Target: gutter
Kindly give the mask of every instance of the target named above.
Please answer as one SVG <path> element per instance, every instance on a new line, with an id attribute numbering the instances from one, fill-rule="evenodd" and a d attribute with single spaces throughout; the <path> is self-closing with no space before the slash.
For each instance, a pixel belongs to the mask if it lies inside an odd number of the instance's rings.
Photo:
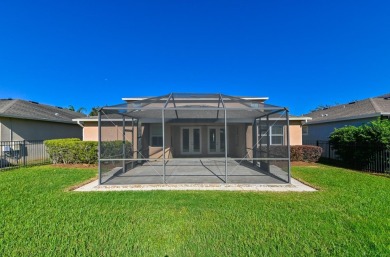
<path id="1" fill-rule="evenodd" d="M 0 114 L 0 117 L 10 118 L 24 120 L 41 121 L 51 122 L 56 123 L 70 124 L 74 124 L 75 119 L 70 120 L 72 121 L 60 120 L 55 120 L 44 118 L 26 117 L 19 116 L 13 115 L 8 115 Z"/>

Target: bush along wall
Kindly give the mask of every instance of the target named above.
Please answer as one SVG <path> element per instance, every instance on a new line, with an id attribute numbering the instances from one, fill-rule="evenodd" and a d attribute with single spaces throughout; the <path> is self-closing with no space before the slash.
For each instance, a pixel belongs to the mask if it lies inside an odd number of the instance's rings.
<path id="1" fill-rule="evenodd" d="M 291 145 L 290 148 L 290 160 L 293 161 L 316 162 L 320 159 L 322 152 L 322 148 L 318 146 L 306 145 Z M 272 145 L 268 147 L 262 146 L 258 148 L 256 153 L 258 158 L 260 157 L 283 158 L 287 158 L 288 148 L 284 145 Z"/>
<path id="2" fill-rule="evenodd" d="M 65 164 L 79 164 L 77 163 L 93 164 L 97 163 L 98 159 L 98 142 L 92 141 L 82 141 L 76 138 L 71 138 L 67 139 L 60 139 L 48 140 L 44 141 L 48 153 L 50 158 L 54 164 L 64 163 Z"/>
<path id="3" fill-rule="evenodd" d="M 293 161 L 315 162 L 316 162 L 320 159 L 322 152 L 322 148 L 318 146 L 304 145 L 292 145 L 294 146 L 290 146 L 290 160 Z"/>
<path id="4" fill-rule="evenodd" d="M 50 158 L 54 164 L 62 163 L 67 164 L 77 164 L 81 163 L 86 164 L 94 164 L 98 162 L 98 142 L 94 141 L 82 141 L 77 138 L 70 138 L 66 139 L 60 139 L 48 140 L 44 141 L 48 153 Z M 101 156 L 103 158 L 132 158 L 132 145 L 129 141 L 125 141 L 125 145 L 122 141 L 118 140 L 116 141 L 107 141 L 101 142 L 101 147 L 102 151 Z"/>

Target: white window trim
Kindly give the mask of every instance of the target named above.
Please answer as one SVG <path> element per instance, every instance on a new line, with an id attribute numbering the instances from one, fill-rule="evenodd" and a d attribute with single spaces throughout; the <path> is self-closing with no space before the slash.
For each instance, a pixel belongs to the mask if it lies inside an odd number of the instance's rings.
<path id="1" fill-rule="evenodd" d="M 285 145 L 285 135 L 284 125 L 273 125 L 269 127 L 270 145 Z M 265 144 L 261 144 L 261 138 L 264 137 L 266 138 L 267 137 L 267 133 L 268 131 L 263 132 L 265 133 L 258 133 L 257 142 L 261 145 L 267 145 Z M 272 137 L 275 136 L 281 136 L 282 138 L 282 144 L 274 144 L 272 141 Z M 282 127 L 282 134 L 273 134 L 273 127 L 276 126 Z"/>
<path id="2" fill-rule="evenodd" d="M 163 137 L 162 132 L 161 130 L 161 135 L 154 134 L 153 135 L 152 130 L 153 132 L 152 127 L 155 126 L 161 125 L 162 128 L 162 124 L 156 123 L 151 123 L 149 127 L 150 133 L 149 132 L 150 136 L 150 139 L 149 137 L 150 142 L 151 143 L 149 143 L 151 147 L 162 147 L 162 145 L 160 146 L 154 146 L 152 145 L 153 141 L 152 138 L 155 137 L 161 137 L 161 138 Z"/>
<path id="3" fill-rule="evenodd" d="M 284 145 L 284 126 L 282 125 L 273 125 L 272 127 L 271 125 L 270 134 L 270 145 Z M 272 142 L 272 138 L 276 136 L 281 137 L 282 137 L 282 143 L 280 144 L 275 144 Z M 274 134 L 273 130 L 274 128 L 275 127 L 281 127 L 282 131 L 281 129 L 282 133 L 280 134 Z"/>
<path id="4" fill-rule="evenodd" d="M 303 125 L 302 128 L 302 135 L 309 135 L 309 127 L 307 125 Z M 306 132 L 304 132 L 304 128 L 306 128 Z"/>

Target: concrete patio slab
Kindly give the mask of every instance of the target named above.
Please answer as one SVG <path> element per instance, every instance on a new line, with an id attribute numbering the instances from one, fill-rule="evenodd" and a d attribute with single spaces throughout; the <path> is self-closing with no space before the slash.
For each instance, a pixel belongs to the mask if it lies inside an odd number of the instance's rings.
<path id="1" fill-rule="evenodd" d="M 200 159 L 188 160 L 173 159 L 166 162 L 166 166 L 165 183 L 170 184 L 225 184 L 225 160 L 214 160 Z M 228 167 L 227 182 L 230 184 L 286 184 L 288 180 L 288 176 L 287 172 L 271 164 L 269 173 L 247 162 L 238 162 L 229 158 L 227 163 Z M 164 184 L 163 171 L 163 165 L 162 161 L 157 161 L 153 162 L 147 162 L 123 173 L 121 168 L 114 168 L 102 175 L 102 184 L 107 185 L 155 184 Z"/>
<path id="2" fill-rule="evenodd" d="M 116 185 L 98 185 L 98 180 L 92 182 L 73 190 L 79 192 L 114 191 L 142 191 L 165 190 L 176 190 L 189 191 L 193 190 L 210 191 L 257 191 L 280 192 L 313 192 L 317 190 L 300 182 L 297 180 L 292 178 L 290 184 L 160 184 Z"/>

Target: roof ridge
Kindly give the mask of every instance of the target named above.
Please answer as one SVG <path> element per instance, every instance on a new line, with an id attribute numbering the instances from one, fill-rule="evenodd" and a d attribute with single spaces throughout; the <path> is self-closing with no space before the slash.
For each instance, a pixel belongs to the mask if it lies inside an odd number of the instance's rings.
<path id="1" fill-rule="evenodd" d="M 4 105 L 6 106 L 2 106 L 4 107 L 0 109 L 0 113 L 3 113 L 10 109 L 18 100 L 19 99 L 14 99 L 10 100 L 6 100 L 10 102 Z"/>
<path id="2" fill-rule="evenodd" d="M 374 108 L 375 112 L 380 113 L 381 113 L 379 106 L 376 104 L 373 98 L 369 98 L 370 102 Z"/>

